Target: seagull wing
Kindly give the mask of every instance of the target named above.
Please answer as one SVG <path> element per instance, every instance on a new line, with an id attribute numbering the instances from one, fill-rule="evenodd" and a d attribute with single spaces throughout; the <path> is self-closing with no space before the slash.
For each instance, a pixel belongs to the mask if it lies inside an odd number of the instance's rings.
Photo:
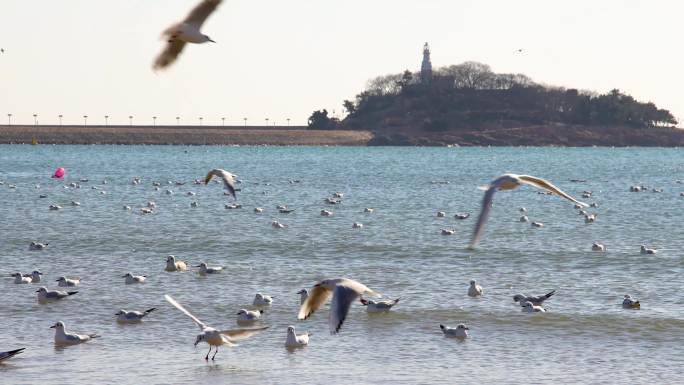
<path id="1" fill-rule="evenodd" d="M 267 329 L 268 329 L 268 326 L 264 327 L 245 329 L 238 329 L 226 330 L 220 331 L 220 334 L 227 336 L 231 342 L 239 341 L 246 339 Z"/>
<path id="2" fill-rule="evenodd" d="M 171 39 L 167 44 L 163 51 L 159 54 L 155 60 L 153 65 L 153 69 L 156 70 L 164 69 L 171 65 L 177 58 L 183 49 L 186 43 L 179 39 Z"/>
<path id="3" fill-rule="evenodd" d="M 482 207 L 476 224 L 474 230 L 469 248 L 474 248 L 478 243 L 480 239 L 490 212 L 491 210 L 493 197 L 497 189 L 496 185 L 491 185 L 486 191 L 482 203 Z"/>
<path id="4" fill-rule="evenodd" d="M 317 286 L 310 290 L 309 295 L 303 304 L 301 305 L 298 316 L 298 319 L 302 320 L 308 318 L 312 314 L 330 299 L 333 294 L 330 290 L 328 290 L 321 286 Z"/>
<path id="5" fill-rule="evenodd" d="M 11 350 L 13 351 L 0 352 L 0 361 L 10 358 L 22 352 L 26 349 L 24 348 L 19 348 L 21 349 Z"/>
<path id="6" fill-rule="evenodd" d="M 208 327 L 200 320 L 192 314 L 176 301 L 175 299 L 168 295 L 163 296 L 166 300 L 168 302 L 175 307 L 188 316 L 197 324 L 201 331 Z"/>
<path id="7" fill-rule="evenodd" d="M 215 10 L 222 1 L 223 0 L 203 0 L 196 6 L 191 11 L 188 15 L 183 21 L 185 23 L 190 24 L 195 26 L 199 29 L 205 21 Z"/>
<path id="8" fill-rule="evenodd" d="M 209 172 L 205 178 L 205 185 L 211 180 L 213 176 L 221 177 L 223 181 L 226 188 L 231 194 L 236 199 L 235 190 L 235 180 L 232 174 L 224 170 L 220 169 L 214 169 Z"/>
<path id="9" fill-rule="evenodd" d="M 351 306 L 352 302 L 356 300 L 361 295 L 355 288 L 347 286 L 343 284 L 342 285 L 338 284 L 335 288 L 330 309 L 329 322 L 329 328 L 332 335 L 338 333 L 344 322 Z"/>
<path id="10" fill-rule="evenodd" d="M 564 192 L 548 181 L 543 179 L 527 175 L 520 175 L 518 177 L 521 182 L 531 185 L 535 187 L 549 191 L 558 195 L 564 198 L 580 205 L 584 207 L 590 207 L 585 203 L 581 202 L 572 197 Z"/>

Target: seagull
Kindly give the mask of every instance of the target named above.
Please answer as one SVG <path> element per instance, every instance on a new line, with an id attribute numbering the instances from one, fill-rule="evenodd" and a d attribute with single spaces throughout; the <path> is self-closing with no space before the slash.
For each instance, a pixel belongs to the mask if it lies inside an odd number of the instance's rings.
<path id="1" fill-rule="evenodd" d="M 169 255 L 166 260 L 166 264 L 165 271 L 170 272 L 180 271 L 184 271 L 187 270 L 187 266 L 186 262 L 182 261 L 176 261 L 175 256 L 171 255 Z"/>
<path id="2" fill-rule="evenodd" d="M 42 272 L 35 270 L 30 274 L 22 275 L 25 277 L 30 277 L 31 279 L 31 283 L 38 283 L 41 281 L 41 277 L 43 274 Z"/>
<path id="3" fill-rule="evenodd" d="M 555 290 L 554 290 L 544 295 L 535 297 L 533 296 L 527 296 L 523 294 L 517 294 L 513 296 L 514 302 L 518 302 L 522 306 L 524 303 L 529 302 L 536 306 L 541 306 L 543 302 L 555 294 Z"/>
<path id="4" fill-rule="evenodd" d="M 80 202 L 75 201 L 71 201 L 71 205 L 74 206 L 79 206 L 81 205 Z"/>
<path id="5" fill-rule="evenodd" d="M 585 216 L 585 223 L 591 223 L 595 222 L 597 218 L 597 214 L 588 214 L 586 215 Z"/>
<path id="6" fill-rule="evenodd" d="M 643 254 L 656 254 L 657 252 L 657 250 L 656 249 L 648 248 L 647 249 L 645 245 L 641 245 L 640 248 L 640 253 Z"/>
<path id="7" fill-rule="evenodd" d="M 0 352 L 0 362 L 1 362 L 14 356 L 21 353 L 25 350 L 25 348 L 22 348 L 10 351 Z"/>
<path id="8" fill-rule="evenodd" d="M 141 322 L 143 318 L 155 310 L 157 308 L 150 308 L 143 312 L 137 311 L 127 311 L 122 309 L 115 313 L 117 317 L 117 322 L 122 324 L 139 323 Z"/>
<path id="9" fill-rule="evenodd" d="M 79 285 L 81 279 L 79 278 L 72 278 L 70 279 L 64 276 L 60 276 L 56 281 L 57 282 L 59 287 L 74 287 Z"/>
<path id="10" fill-rule="evenodd" d="M 320 215 L 323 216 L 333 216 L 333 212 L 331 211 L 325 210 L 321 210 Z"/>
<path id="11" fill-rule="evenodd" d="M 459 324 L 456 328 L 447 327 L 440 323 L 440 328 L 446 337 L 464 339 L 468 337 L 467 331 L 470 330 L 467 326 L 463 324 Z"/>
<path id="12" fill-rule="evenodd" d="M 364 211 L 366 213 L 373 213 L 374 211 L 374 209 L 372 208 L 365 208 Z"/>
<path id="13" fill-rule="evenodd" d="M 194 201 L 190 203 L 190 206 L 194 208 L 199 207 L 199 203 L 196 201 Z"/>
<path id="14" fill-rule="evenodd" d="M 220 177 L 223 181 L 226 188 L 231 195 L 236 199 L 235 190 L 235 177 L 237 176 L 222 169 L 212 169 L 207 175 L 204 180 L 205 185 L 215 176 Z M 205 0 L 206 3 L 211 1 Z"/>
<path id="15" fill-rule="evenodd" d="M 149 214 L 153 213 L 153 209 L 151 208 L 141 208 L 140 210 L 142 214 Z"/>
<path id="16" fill-rule="evenodd" d="M 286 227 L 285 225 L 276 220 L 275 220 L 270 224 L 275 228 L 282 228 Z"/>
<path id="17" fill-rule="evenodd" d="M 519 218 L 519 222 L 529 222 L 529 218 L 525 215 L 524 215 Z"/>
<path id="18" fill-rule="evenodd" d="M 528 313 L 541 312 L 546 312 L 546 310 L 541 306 L 534 305 L 533 303 L 529 302 L 524 302 L 522 305 L 522 312 Z"/>
<path id="19" fill-rule="evenodd" d="M 475 280 L 470 280 L 470 285 L 468 291 L 468 296 L 473 297 L 477 297 L 482 295 L 483 293 L 483 288 L 479 285 L 477 284 Z"/>
<path id="20" fill-rule="evenodd" d="M 10 275 L 15 278 L 13 282 L 16 284 L 28 284 L 32 283 L 32 278 L 29 276 L 25 276 L 20 273 L 14 273 Z"/>
<path id="21" fill-rule="evenodd" d="M 263 212 L 263 208 L 257 207 L 255 207 L 254 210 L 255 213 L 261 213 Z"/>
<path id="22" fill-rule="evenodd" d="M 147 277 L 146 275 L 134 276 L 129 272 L 122 276 L 122 278 L 125 278 L 125 284 L 133 284 L 144 283 Z"/>
<path id="23" fill-rule="evenodd" d="M 365 293 L 379 297 L 380 295 L 361 283 L 347 278 L 336 278 L 323 280 L 315 284 L 312 289 L 309 296 L 301 306 L 298 315 L 298 319 L 302 320 L 307 318 L 325 303 L 332 299 L 329 316 L 329 329 L 331 334 L 338 333 L 343 324 L 351 306 L 352 302 Z"/>
<path id="24" fill-rule="evenodd" d="M 288 326 L 287 332 L 287 336 L 285 346 L 291 348 L 302 347 L 308 345 L 309 338 L 313 333 L 306 333 L 298 335 L 296 333 L 294 326 Z"/>
<path id="25" fill-rule="evenodd" d="M 216 350 L 212 358 L 213 361 L 218 351 L 218 347 L 222 345 L 235 346 L 234 342 L 248 338 L 268 328 L 267 326 L 265 327 L 246 329 L 222 330 L 218 330 L 208 326 L 196 317 L 193 315 L 169 295 L 165 295 L 164 298 L 168 302 L 193 320 L 197 324 L 201 331 L 201 332 L 196 338 L 194 345 L 197 346 L 198 343 L 205 342 L 210 345 L 209 351 L 205 357 L 207 361 L 211 352 L 211 347 L 215 346 Z"/>
<path id="26" fill-rule="evenodd" d="M 399 302 L 400 298 L 392 300 L 379 301 L 367 300 L 363 298 L 359 298 L 362 305 L 367 307 L 367 313 L 389 312 L 391 308 Z"/>
<path id="27" fill-rule="evenodd" d="M 89 334 L 81 335 L 73 333 L 68 333 L 65 328 L 65 324 L 61 321 L 57 322 L 57 323 L 50 327 L 55 329 L 54 341 L 56 345 L 73 345 L 78 344 L 89 341 L 89 340 L 100 337 L 99 335 L 95 334 Z"/>
<path id="28" fill-rule="evenodd" d="M 60 210 L 62 207 L 58 205 L 54 204 L 49 206 L 49 210 L 54 210 L 52 211 Z"/>
<path id="29" fill-rule="evenodd" d="M 455 230 L 451 229 L 441 229 L 441 234 L 444 235 L 453 235 L 455 234 Z"/>
<path id="30" fill-rule="evenodd" d="M 205 262 L 199 263 L 201 264 L 194 266 L 199 268 L 199 274 L 203 276 L 205 276 L 208 274 L 213 274 L 220 273 L 223 269 L 224 268 L 219 266 L 209 267 Z"/>
<path id="31" fill-rule="evenodd" d="M 156 57 L 153 67 L 154 70 L 164 69 L 173 63 L 183 49 L 186 43 L 193 43 L 198 44 L 215 41 L 200 32 L 201 26 L 214 11 L 221 2 L 221 0 L 202 0 L 188 15 L 183 21 L 174 24 L 163 31 L 162 37 L 168 40 L 165 49 Z"/>
<path id="32" fill-rule="evenodd" d="M 486 191 L 482 203 L 482 208 L 473 233 L 472 239 L 470 244 L 470 248 L 474 248 L 478 243 L 484 229 L 484 225 L 488 217 L 492 206 L 492 202 L 495 192 L 499 190 L 512 190 L 524 184 L 528 184 L 558 195 L 575 203 L 588 207 L 585 203 L 578 201 L 549 182 L 543 179 L 527 175 L 505 174 L 492 181 L 488 186 L 483 187 Z"/>
<path id="33" fill-rule="evenodd" d="M 34 251 L 41 250 L 46 249 L 49 243 L 43 243 L 45 244 L 38 242 L 31 242 L 29 246 L 29 250 Z"/>
<path id="34" fill-rule="evenodd" d="M 273 301 L 273 297 L 269 295 L 265 295 L 261 293 L 257 293 L 253 301 L 253 305 L 256 306 L 269 306 L 271 305 Z"/>
<path id="35" fill-rule="evenodd" d="M 300 305 L 304 304 L 309 295 L 309 293 L 307 289 L 302 289 L 296 293 L 300 295 Z"/>
<path id="36" fill-rule="evenodd" d="M 455 219 L 462 220 L 466 219 L 470 217 L 470 214 L 468 213 L 458 213 L 454 215 Z"/>
<path id="37" fill-rule="evenodd" d="M 436 216 L 439 217 L 445 217 L 446 215 L 447 214 L 443 211 L 438 211 Z"/>
<path id="38" fill-rule="evenodd" d="M 354 222 L 352 225 L 352 228 L 363 228 L 364 225 L 362 223 L 358 222 Z"/>
<path id="39" fill-rule="evenodd" d="M 640 309 L 640 304 L 639 300 L 632 298 L 629 294 L 625 294 L 623 300 L 622 307 L 628 309 Z"/>
<path id="40" fill-rule="evenodd" d="M 240 309 L 237 314 L 237 324 L 247 324 L 255 322 L 259 320 L 264 311 L 263 310 L 251 311 L 244 309 Z"/>
<path id="41" fill-rule="evenodd" d="M 41 287 L 36 291 L 38 294 L 38 302 L 43 303 L 59 300 L 78 293 L 78 291 L 57 291 L 59 290 L 48 291 L 46 287 Z"/>
<path id="42" fill-rule="evenodd" d="M 532 227 L 536 227 L 539 228 L 544 227 L 544 224 L 540 222 L 532 222 L 531 225 Z"/>
<path id="43" fill-rule="evenodd" d="M 604 252 L 606 251 L 606 247 L 602 244 L 598 243 L 593 243 L 592 246 L 592 251 Z"/>

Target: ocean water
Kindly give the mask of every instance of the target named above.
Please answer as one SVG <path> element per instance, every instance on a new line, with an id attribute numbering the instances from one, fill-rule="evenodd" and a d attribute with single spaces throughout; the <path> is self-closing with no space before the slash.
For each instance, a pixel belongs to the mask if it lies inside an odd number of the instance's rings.
<path id="1" fill-rule="evenodd" d="M 15 285 L 9 277 L 0 279 L 0 351 L 26 346 L 26 352 L 0 365 L 1 384 L 142 384 L 429 384 L 480 383 L 530 384 L 587 383 L 671 384 L 684 382 L 684 295 L 684 198 L 679 195 L 684 189 L 684 150 L 648 148 L 388 148 L 300 147 L 68 146 L 0 145 L 0 266 L 0 275 L 41 269 L 47 287 L 56 288 L 56 278 L 65 274 L 84 278 L 77 295 L 45 306 L 36 302 L 37 285 Z M 401 302 L 389 314 L 369 314 L 355 302 L 339 336 L 328 334 L 327 306 L 305 321 L 296 321 L 299 290 L 331 277 L 349 277 Z M 466 249 L 483 194 L 477 188 L 504 172 L 525 173 L 547 178 L 575 197 L 591 189 L 598 222 L 586 225 L 571 203 L 528 187 L 497 194 L 483 240 L 475 252 Z M 236 311 L 250 306 L 257 291 L 276 296 L 260 323 L 271 328 L 233 348 L 221 348 L 214 362 L 204 360 L 208 345 L 192 346 L 199 328 L 187 317 L 164 301 L 163 294 L 171 294 L 207 324 L 224 329 L 236 327 Z M 196 185 L 191 182 L 216 166 L 235 172 L 243 182 L 237 199 L 244 209 L 225 210 L 232 198 L 223 195 L 222 184 Z M 71 331 L 101 333 L 101 338 L 78 346 L 54 348 L 51 324 L 62 319 Z M 169 253 L 194 265 L 202 261 L 227 267 L 223 274 L 202 278 L 194 269 L 177 274 L 162 271 Z M 542 294 L 555 289 L 546 314 L 524 315 L 512 300 L 513 293 Z M 308 347 L 291 352 L 284 348 L 287 325 L 314 333 Z M 140 325 L 116 325 L 114 313 L 119 309 L 140 310 L 157 307 Z M 453 326 L 464 321 L 470 328 L 471 337 L 462 342 L 443 337 L 438 324 Z M 475 279 L 486 289 L 483 298 L 471 299 L 466 294 L 470 279 Z M 624 310 L 620 305 L 624 293 L 641 299 L 642 310 Z M 144 285 L 124 285 L 123 273 L 148 274 Z M 543 229 L 517 222 L 523 205 L 530 219 L 545 223 Z M 343 204 L 329 207 L 322 200 L 334 192 L 344 192 Z M 627 191 L 635 184 L 664 189 L 662 193 Z M 30 241 L 50 242 L 43 252 L 27 251 Z M 61 166 L 68 171 L 64 181 L 49 179 L 54 169 Z M 658 248 L 656 256 L 639 254 L 640 243 Z M 149 200 L 158 204 L 154 215 L 139 214 Z M 594 240 L 607 245 L 607 253 L 590 252 Z M 297 210 L 283 215 L 274 208 L 281 203 Z M 289 227 L 275 230 L 269 224 L 275 218 Z M 457 211 L 473 214 L 466 220 L 454 220 Z M 441 236 L 441 228 L 454 228 L 454 236 Z M 335 211 L 332 217 L 320 217 L 321 208 Z M 63 187 L 86 177 L 80 188 Z M 50 203 L 64 206 L 60 211 L 47 210 Z M 153 190 L 152 181 L 164 182 L 160 191 Z M 167 180 L 188 182 L 183 186 L 167 185 Z M 364 223 L 364 229 L 351 229 L 354 221 Z M 447 211 L 447 218 L 436 218 L 438 210 Z M 135 175 L 143 180 L 138 186 L 130 182 Z M 374 207 L 375 213 L 363 214 L 364 207 Z M 256 205 L 265 209 L 260 215 L 252 212 Z"/>

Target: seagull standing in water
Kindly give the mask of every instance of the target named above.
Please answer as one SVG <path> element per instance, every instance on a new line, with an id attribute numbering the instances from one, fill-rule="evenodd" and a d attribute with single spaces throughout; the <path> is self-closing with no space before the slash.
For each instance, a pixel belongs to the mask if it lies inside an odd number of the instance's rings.
<path id="1" fill-rule="evenodd" d="M 307 318 L 332 298 L 329 316 L 329 328 L 332 335 L 338 333 L 344 322 L 348 313 L 352 303 L 363 294 L 368 293 L 377 297 L 381 296 L 362 283 L 346 278 L 336 278 L 323 280 L 315 284 L 308 297 L 299 309 L 298 319 L 303 320 Z"/>
<path id="2" fill-rule="evenodd" d="M 212 169 L 207 175 L 204 180 L 205 185 L 215 176 L 220 177 L 223 181 L 226 188 L 231 195 L 236 199 L 235 190 L 235 175 L 228 172 L 222 169 Z"/>
<path id="3" fill-rule="evenodd" d="M 165 300 L 175 307 L 193 320 L 197 324 L 201 331 L 201 333 L 196 337 L 195 346 L 201 342 L 205 342 L 210 345 L 209 351 L 205 357 L 205 361 L 209 359 L 209 355 L 213 346 L 217 347 L 212 358 L 213 361 L 218 351 L 218 347 L 222 345 L 235 346 L 234 342 L 248 338 L 268 328 L 268 327 L 253 328 L 247 329 L 218 330 L 208 326 L 196 317 L 193 315 L 169 295 L 165 295 Z"/>
<path id="4" fill-rule="evenodd" d="M 488 186 L 481 187 L 486 191 L 482 203 L 481 211 L 475 227 L 470 245 L 470 248 L 474 248 L 478 243 L 484 229 L 484 225 L 489 215 L 492 205 L 493 196 L 497 190 L 511 190 L 517 188 L 523 184 L 527 184 L 547 191 L 550 193 L 554 193 L 583 207 L 589 207 L 586 203 L 578 201 L 558 188 L 548 181 L 537 177 L 527 175 L 505 174 L 492 181 Z"/>
<path id="5" fill-rule="evenodd" d="M 206 20 L 216 9 L 223 0 L 203 0 L 197 5 L 196 5 L 184 20 L 174 24 L 163 31 L 162 37 L 167 40 L 167 44 L 165 48 L 156 58 L 153 66 L 154 70 L 164 69 L 171 65 L 177 58 L 183 49 L 186 43 L 191 43 L 200 44 L 208 42 L 216 43 L 208 36 L 201 33 L 200 29 L 202 25 Z"/>

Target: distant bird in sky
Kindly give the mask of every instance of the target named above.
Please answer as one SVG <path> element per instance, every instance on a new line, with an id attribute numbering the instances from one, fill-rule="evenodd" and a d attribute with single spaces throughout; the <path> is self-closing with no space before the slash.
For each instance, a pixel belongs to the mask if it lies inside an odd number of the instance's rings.
<path id="1" fill-rule="evenodd" d="M 523 49 L 519 48 L 521 49 L 517 49 L 513 52 L 518 53 L 522 53 L 523 51 Z"/>
<path id="2" fill-rule="evenodd" d="M 583 207 L 588 207 L 587 204 L 579 201 L 564 192 L 548 181 L 537 177 L 527 175 L 505 174 L 492 181 L 489 185 L 480 188 L 486 190 L 482 203 L 482 208 L 476 225 L 474 231 L 470 245 L 470 248 L 474 248 L 478 243 L 482 234 L 483 230 L 491 209 L 493 197 L 496 191 L 501 190 L 512 190 L 524 184 L 526 184 L 554 193 Z"/>
<path id="3" fill-rule="evenodd" d="M 235 175 L 222 169 L 212 169 L 207 175 L 204 180 L 205 185 L 215 176 L 220 177 L 223 181 L 226 188 L 231 195 L 236 199 L 235 190 Z"/>
<path id="4" fill-rule="evenodd" d="M 197 5 L 196 5 L 184 20 L 172 25 L 162 32 L 162 37 L 167 39 L 167 44 L 163 51 L 156 57 L 153 67 L 154 70 L 164 69 L 171 65 L 177 58 L 183 49 L 186 43 L 192 43 L 199 44 L 209 42 L 215 42 L 208 36 L 201 33 L 200 29 L 202 25 L 206 20 L 216 9 L 223 0 L 203 0 Z"/>

